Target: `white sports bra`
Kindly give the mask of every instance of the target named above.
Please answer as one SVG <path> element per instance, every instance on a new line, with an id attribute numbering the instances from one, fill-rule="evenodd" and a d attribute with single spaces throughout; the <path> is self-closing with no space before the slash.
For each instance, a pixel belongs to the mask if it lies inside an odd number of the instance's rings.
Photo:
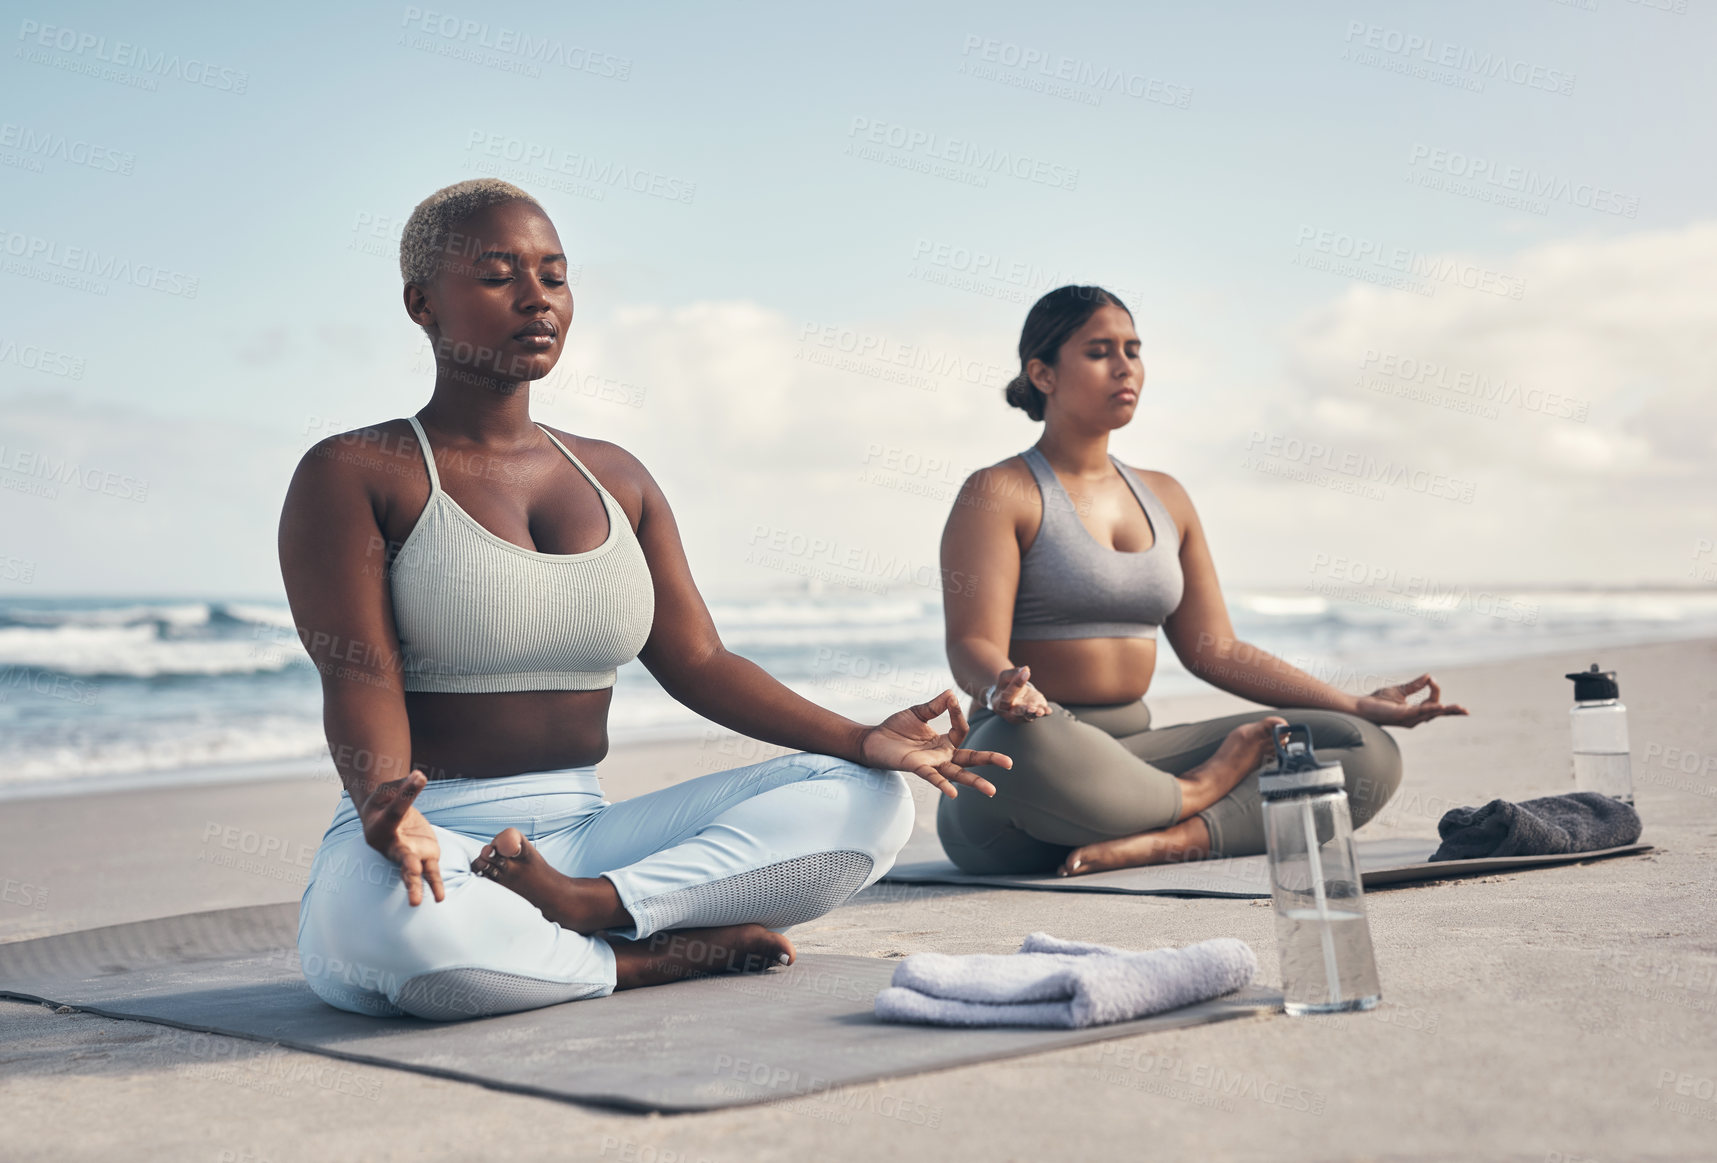
<path id="1" fill-rule="evenodd" d="M 617 666 L 638 656 L 653 626 L 654 592 L 647 561 L 624 510 L 595 477 L 552 433 L 544 432 L 600 493 L 608 519 L 608 536 L 597 548 L 574 554 L 545 554 L 516 546 L 483 527 L 441 488 L 432 450 L 418 418 L 408 417 L 423 451 L 432 492 L 423 510 L 390 566 L 389 581 L 407 691 L 479 693 L 542 690 L 596 690 L 614 685 Z"/>

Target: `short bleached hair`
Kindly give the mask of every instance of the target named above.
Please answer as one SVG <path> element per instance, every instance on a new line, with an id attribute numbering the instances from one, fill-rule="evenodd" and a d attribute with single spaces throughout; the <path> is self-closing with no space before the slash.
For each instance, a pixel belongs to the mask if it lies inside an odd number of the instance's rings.
<path id="1" fill-rule="evenodd" d="M 434 276 L 454 225 L 469 216 L 492 206 L 512 201 L 525 201 L 541 210 L 540 203 L 521 188 L 496 178 L 475 178 L 447 186 L 430 195 L 416 206 L 403 228 L 400 243 L 400 270 L 405 283 L 426 286 Z"/>

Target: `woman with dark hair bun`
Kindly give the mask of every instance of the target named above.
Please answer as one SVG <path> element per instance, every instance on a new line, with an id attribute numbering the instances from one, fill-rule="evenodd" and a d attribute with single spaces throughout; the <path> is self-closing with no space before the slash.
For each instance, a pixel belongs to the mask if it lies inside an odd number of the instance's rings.
<path id="1" fill-rule="evenodd" d="M 1309 724 L 1317 752 L 1342 763 L 1356 827 L 1374 817 L 1400 784 L 1400 752 L 1382 726 L 1408 727 L 1465 709 L 1444 703 L 1430 674 L 1362 696 L 1341 691 L 1235 638 L 1199 517 L 1181 484 L 1166 474 L 1128 467 L 1108 452 L 1109 434 L 1132 421 L 1145 378 L 1133 318 L 1119 298 L 1097 286 L 1063 286 L 1043 296 L 1027 315 L 1019 346 L 1021 373 L 1005 387 L 1005 400 L 1045 426 L 1033 447 L 968 477 L 947 521 L 941 551 L 943 568 L 981 579 L 974 591 L 945 594 L 946 644 L 954 678 L 974 697 L 967 745 L 1010 755 L 1012 769 L 981 769 L 998 793 L 941 801 L 937 832 L 949 857 L 968 873 L 1087 872 L 1170 861 L 1262 853 L 1265 847 L 1256 773 L 1271 750 L 1272 727 L 1290 720 Z M 1154 673 L 1159 626 L 1188 670 L 1214 686 L 1273 708 L 1155 729 L 1144 698 Z"/>

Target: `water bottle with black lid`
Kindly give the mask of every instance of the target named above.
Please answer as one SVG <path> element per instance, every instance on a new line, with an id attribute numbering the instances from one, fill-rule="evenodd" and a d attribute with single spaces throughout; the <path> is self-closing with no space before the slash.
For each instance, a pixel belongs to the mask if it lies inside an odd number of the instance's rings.
<path id="1" fill-rule="evenodd" d="M 1619 687 L 1614 670 L 1601 672 L 1595 661 L 1588 671 L 1571 673 L 1564 676 L 1574 682 L 1575 703 L 1570 712 L 1575 790 L 1598 792 L 1629 804 L 1634 802 L 1626 709 L 1619 699 Z"/>

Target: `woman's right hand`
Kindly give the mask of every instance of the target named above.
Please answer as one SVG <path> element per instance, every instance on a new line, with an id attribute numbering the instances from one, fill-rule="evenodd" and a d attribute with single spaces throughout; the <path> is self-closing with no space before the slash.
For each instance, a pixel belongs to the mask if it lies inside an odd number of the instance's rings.
<path id="1" fill-rule="evenodd" d="M 407 777 L 377 785 L 359 810 L 366 841 L 398 866 L 412 907 L 423 901 L 423 884 L 427 880 L 437 903 L 446 899 L 439 867 L 439 845 L 433 827 L 414 805 L 415 798 L 427 783 L 427 775 L 415 768 Z"/>
<path id="2" fill-rule="evenodd" d="M 1049 714 L 1051 709 L 1048 700 L 1029 681 L 1029 665 L 1001 670 L 991 692 L 988 707 L 990 711 L 1010 723 L 1023 723 Z"/>

